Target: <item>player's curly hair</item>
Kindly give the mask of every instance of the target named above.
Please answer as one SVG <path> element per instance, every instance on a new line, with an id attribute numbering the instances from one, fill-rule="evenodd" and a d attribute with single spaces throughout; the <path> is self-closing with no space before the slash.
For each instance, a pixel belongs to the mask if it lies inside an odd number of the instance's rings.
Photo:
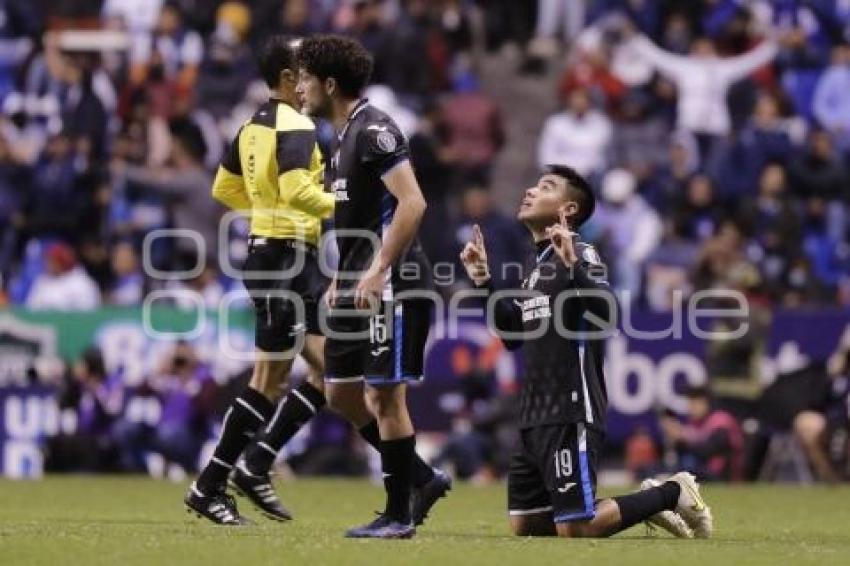
<path id="1" fill-rule="evenodd" d="M 258 56 L 258 64 L 261 75 L 269 87 L 273 89 L 277 88 L 280 80 L 280 73 L 286 69 L 295 70 L 295 51 L 291 39 L 283 35 L 275 35 L 266 40 L 260 48 Z"/>
<path id="2" fill-rule="evenodd" d="M 543 169 L 543 174 L 552 174 L 564 178 L 567 185 L 568 197 L 573 199 L 578 205 L 578 212 L 572 221 L 575 229 L 581 226 L 591 217 L 595 209 L 596 199 L 592 189 L 588 181 L 576 171 L 572 168 L 564 165 L 546 165 Z"/>
<path id="3" fill-rule="evenodd" d="M 297 62 L 299 67 L 323 81 L 329 78 L 334 78 L 342 95 L 351 98 L 358 98 L 368 83 L 373 69 L 373 58 L 365 48 L 357 41 L 346 37 L 335 35 L 315 35 L 305 39 L 299 47 L 297 54 Z"/>

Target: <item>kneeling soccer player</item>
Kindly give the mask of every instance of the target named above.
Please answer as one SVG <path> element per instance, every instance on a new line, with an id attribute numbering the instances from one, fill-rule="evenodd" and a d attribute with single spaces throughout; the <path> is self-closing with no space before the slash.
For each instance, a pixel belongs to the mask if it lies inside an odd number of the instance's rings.
<path id="1" fill-rule="evenodd" d="M 592 247 L 577 240 L 574 231 L 591 216 L 596 202 L 588 183 L 569 167 L 550 166 L 534 186 L 527 190 L 516 217 L 531 231 L 536 247 L 533 268 L 519 290 L 509 292 L 509 296 L 492 295 L 485 245 L 480 229 L 475 227 L 473 241 L 467 244 L 460 257 L 477 288 L 486 289 L 495 312 L 490 322 L 510 350 L 524 345 L 525 377 L 520 395 L 520 443 L 511 460 L 508 477 L 508 505 L 511 528 L 517 536 L 607 537 L 644 521 L 661 527 L 679 537 L 710 537 L 713 519 L 693 476 L 681 471 L 663 483 L 647 479 L 637 493 L 597 501 L 595 495 L 597 462 L 604 438 L 607 401 L 603 370 L 605 328 L 615 315 L 616 303 L 605 279 L 605 268 Z"/>

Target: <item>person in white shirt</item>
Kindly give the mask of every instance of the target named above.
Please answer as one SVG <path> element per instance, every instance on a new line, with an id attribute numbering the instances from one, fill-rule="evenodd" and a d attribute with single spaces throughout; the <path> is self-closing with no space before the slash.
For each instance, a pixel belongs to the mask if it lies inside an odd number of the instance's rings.
<path id="1" fill-rule="evenodd" d="M 96 309 L 101 303 L 100 291 L 96 283 L 78 263 L 73 249 L 65 243 L 56 243 L 48 247 L 45 254 L 45 272 L 38 276 L 26 299 L 26 307 L 36 310 L 79 311 Z"/>
<path id="2" fill-rule="evenodd" d="M 657 212 L 636 192 L 637 184 L 635 176 L 625 169 L 615 169 L 608 172 L 602 180 L 602 200 L 593 221 L 603 235 L 609 255 L 613 260 L 615 271 L 613 281 L 617 290 L 629 293 L 622 298 L 630 303 L 638 298 L 641 290 L 643 264 L 660 243 L 663 232 L 663 224 Z"/>
<path id="3" fill-rule="evenodd" d="M 538 162 L 541 168 L 546 165 L 565 165 L 571 167 L 584 176 L 600 173 L 605 167 L 608 160 L 613 130 L 610 119 L 604 114 L 592 108 L 589 95 L 585 89 L 575 89 L 568 95 L 566 109 L 549 117 L 545 122 L 538 146 Z"/>
<path id="4" fill-rule="evenodd" d="M 718 57 L 712 40 L 701 37 L 692 43 L 690 52 L 686 57 L 660 49 L 645 36 L 639 35 L 632 39 L 630 46 L 649 62 L 663 75 L 674 83 L 678 91 L 677 122 L 678 128 L 700 135 L 724 136 L 730 133 L 732 126 L 729 110 L 726 101 L 727 93 L 730 86 L 772 60 L 778 51 L 778 44 L 769 38 L 748 53 L 732 57 Z"/>

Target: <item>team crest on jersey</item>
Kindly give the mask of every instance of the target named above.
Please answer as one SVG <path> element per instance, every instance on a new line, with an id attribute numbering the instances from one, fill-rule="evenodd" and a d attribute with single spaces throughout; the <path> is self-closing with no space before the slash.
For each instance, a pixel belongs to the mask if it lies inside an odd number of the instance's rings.
<path id="1" fill-rule="evenodd" d="M 386 153 L 390 153 L 396 150 L 397 144 L 395 137 L 391 132 L 387 131 L 382 131 L 377 134 L 376 140 L 379 148 Z"/>
<path id="2" fill-rule="evenodd" d="M 596 251 L 592 246 L 586 246 L 582 251 L 582 255 L 584 260 L 593 265 L 599 265 L 602 263 L 600 257 Z"/>

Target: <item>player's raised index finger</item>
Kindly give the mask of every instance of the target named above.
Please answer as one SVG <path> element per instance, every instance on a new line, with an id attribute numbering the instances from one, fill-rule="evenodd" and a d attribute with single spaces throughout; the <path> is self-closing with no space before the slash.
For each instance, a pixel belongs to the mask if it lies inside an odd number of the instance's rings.
<path id="1" fill-rule="evenodd" d="M 560 224 L 565 227 L 568 227 L 567 220 L 566 210 L 562 207 L 559 211 Z"/>
<path id="2" fill-rule="evenodd" d="M 475 224 L 473 227 L 473 240 L 476 246 L 483 246 L 484 242 L 483 235 L 479 225 Z"/>

